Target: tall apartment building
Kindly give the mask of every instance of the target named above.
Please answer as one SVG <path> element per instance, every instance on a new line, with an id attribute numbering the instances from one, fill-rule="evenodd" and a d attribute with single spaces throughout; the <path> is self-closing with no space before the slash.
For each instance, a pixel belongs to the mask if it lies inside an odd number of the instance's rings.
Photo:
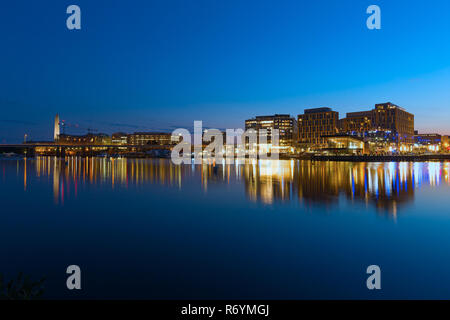
<path id="1" fill-rule="evenodd" d="M 371 111 L 362 111 L 360 112 L 352 112 L 346 114 L 346 118 L 339 120 L 339 128 L 341 132 L 350 133 L 350 132 L 355 133 L 361 133 L 373 130 L 374 123 L 373 112 Z"/>
<path id="2" fill-rule="evenodd" d="M 280 146 L 287 147 L 292 147 L 295 143 L 295 139 L 297 126 L 296 122 L 294 118 L 287 114 L 274 114 L 276 115 L 262 116 L 256 116 L 255 118 L 249 119 L 245 121 L 245 130 L 254 129 L 258 131 L 262 129 L 267 129 L 267 142 L 271 142 L 272 133 L 274 129 L 279 129 L 279 140 Z"/>
<path id="3" fill-rule="evenodd" d="M 374 114 L 375 112 L 375 127 L 381 129 L 391 129 L 398 137 L 396 142 L 403 143 L 414 144 L 414 115 L 407 112 L 402 108 L 389 102 L 388 103 L 378 104 L 375 105 Z"/>
<path id="4" fill-rule="evenodd" d="M 346 133 L 355 135 L 365 135 L 371 131 L 376 131 L 385 132 L 392 138 L 393 142 L 400 143 L 410 144 L 414 143 L 414 115 L 406 111 L 402 108 L 394 104 L 388 102 L 386 103 L 376 104 L 374 109 L 367 111 L 347 113 L 346 118 L 340 120 L 339 123 L 340 131 Z"/>
<path id="5" fill-rule="evenodd" d="M 326 138 L 323 136 L 332 135 L 338 133 L 339 113 L 329 108 L 316 108 L 314 109 L 305 109 L 304 114 L 298 115 L 298 141 L 300 145 L 312 147 L 321 147 L 327 144 Z"/>

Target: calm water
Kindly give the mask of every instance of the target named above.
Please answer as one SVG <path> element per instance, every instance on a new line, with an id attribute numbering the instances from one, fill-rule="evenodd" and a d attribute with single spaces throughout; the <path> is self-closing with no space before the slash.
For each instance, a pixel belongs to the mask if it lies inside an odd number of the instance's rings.
<path id="1" fill-rule="evenodd" d="M 283 299 L 328 298 L 450 298 L 450 163 L 345 163 L 297 161 L 263 161 L 241 165 L 172 165 L 170 161 L 161 159 L 139 160 L 87 158 L 68 158 L 64 160 L 46 157 L 27 160 L 0 160 L 0 175 L 1 223 L 0 270 L 8 279 L 21 271 L 36 278 L 47 276 L 46 298 L 224 298 Z M 72 292 L 65 289 L 66 266 L 78 264 L 82 270 L 82 292 Z M 366 289 L 366 267 L 372 264 L 380 265 L 382 273 L 382 291 L 374 292 Z"/>

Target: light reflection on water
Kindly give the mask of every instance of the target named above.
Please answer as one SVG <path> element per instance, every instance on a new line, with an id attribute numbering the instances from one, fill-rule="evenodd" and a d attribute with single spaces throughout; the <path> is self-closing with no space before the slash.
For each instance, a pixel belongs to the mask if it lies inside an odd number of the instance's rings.
<path id="1" fill-rule="evenodd" d="M 215 299 L 374 298 L 373 292 L 366 289 L 366 267 L 371 264 L 381 265 L 383 288 L 381 298 L 450 298 L 450 255 L 449 173 L 450 163 L 358 163 L 297 161 L 293 160 L 248 162 L 242 165 L 173 165 L 168 159 L 40 158 L 24 160 L 0 160 L 0 195 L 2 206 L 2 226 L 0 256 L 5 257 L 0 271 L 13 278 L 20 270 L 37 278 L 48 276 L 46 297 L 52 298 Z M 78 296 L 65 288 L 66 266 L 75 263 L 85 268 L 87 288 Z"/>
<path id="2" fill-rule="evenodd" d="M 270 204 L 276 201 L 283 202 L 297 200 L 306 204 L 319 202 L 324 204 L 337 203 L 341 194 L 352 200 L 361 200 L 380 209 L 395 213 L 399 204 L 406 203 L 413 200 L 415 190 L 425 185 L 436 186 L 443 184 L 450 185 L 450 162 L 406 163 L 361 163 L 339 162 L 319 162 L 288 160 L 274 161 L 270 160 L 248 161 L 244 164 L 238 165 L 215 164 L 206 162 L 202 165 L 175 165 L 166 159 L 114 159 L 69 157 L 65 159 L 50 157 L 39 157 L 35 159 L 8 161 L 1 161 L 4 176 L 6 168 L 15 165 L 17 175 L 23 175 L 24 190 L 32 177 L 47 178 L 52 185 L 55 204 L 64 204 L 65 197 L 77 197 L 79 187 L 86 184 L 99 185 L 113 189 L 118 186 L 126 188 L 130 185 L 156 184 L 179 188 L 187 181 L 198 181 L 198 188 L 207 193 L 209 184 L 244 184 L 247 198 L 251 201 Z"/>

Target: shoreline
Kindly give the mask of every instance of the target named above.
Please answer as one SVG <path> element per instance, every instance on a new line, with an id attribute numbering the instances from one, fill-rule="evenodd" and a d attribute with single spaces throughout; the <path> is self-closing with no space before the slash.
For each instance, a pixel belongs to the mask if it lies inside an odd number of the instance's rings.
<path id="1" fill-rule="evenodd" d="M 376 155 L 378 156 L 370 155 L 311 155 L 280 155 L 279 160 L 304 160 L 326 162 L 324 161 L 347 162 L 423 162 L 434 161 L 438 162 L 445 161 L 450 161 L 450 154 L 427 154 L 425 155 Z M 7 156 L 0 153 L 0 160 L 15 160 L 27 158 L 32 159 L 36 157 L 56 157 L 53 155 L 37 155 L 29 157 L 19 154 Z M 158 156 L 129 156 L 125 155 L 121 157 L 111 157 L 114 158 L 139 159 L 170 159 L 170 157 Z M 77 155 L 73 157 L 79 157 L 88 158 L 92 157 L 99 158 L 111 158 L 103 155 L 102 156 L 96 155 Z M 57 157 L 62 159 L 64 157 Z"/>
<path id="2" fill-rule="evenodd" d="M 300 156 L 294 158 L 302 160 L 321 161 L 328 161 L 351 162 L 416 162 L 439 161 L 450 161 L 450 154 L 428 154 L 426 155 L 376 155 L 378 156 L 370 155 L 364 155 L 360 156 L 354 155 L 316 155 Z"/>

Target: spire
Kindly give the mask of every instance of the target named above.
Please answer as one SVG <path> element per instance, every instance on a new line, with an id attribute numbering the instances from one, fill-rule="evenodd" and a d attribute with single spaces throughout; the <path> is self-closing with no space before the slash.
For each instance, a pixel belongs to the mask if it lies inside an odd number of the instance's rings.
<path id="1" fill-rule="evenodd" d="M 54 130 L 54 141 L 57 141 L 59 139 L 60 131 L 60 127 L 59 122 L 60 124 L 59 116 L 57 113 L 55 117 Z"/>

